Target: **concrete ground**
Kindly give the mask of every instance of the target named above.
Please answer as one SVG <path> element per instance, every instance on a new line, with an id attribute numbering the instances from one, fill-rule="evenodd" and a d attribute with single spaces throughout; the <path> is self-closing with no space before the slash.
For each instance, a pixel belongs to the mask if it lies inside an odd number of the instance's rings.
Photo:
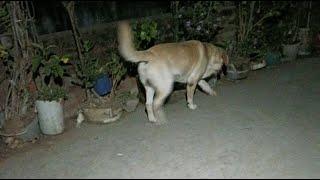
<path id="1" fill-rule="evenodd" d="M 105 125 L 89 124 L 82 124 L 81 128 L 76 128 L 36 145 L 30 149 L 13 155 L 0 165 L 0 178 L 320 178 L 320 57 L 312 59 L 301 59 L 294 62 L 250 72 L 249 77 L 236 83 L 221 80 L 216 88 L 218 97 L 210 97 L 197 90 L 195 97 L 195 102 L 199 108 L 193 111 L 188 109 L 183 94 L 179 94 L 171 98 L 164 108 L 170 122 L 163 126 L 155 126 L 147 122 L 143 104 L 133 113 L 128 114 L 115 123 Z"/>

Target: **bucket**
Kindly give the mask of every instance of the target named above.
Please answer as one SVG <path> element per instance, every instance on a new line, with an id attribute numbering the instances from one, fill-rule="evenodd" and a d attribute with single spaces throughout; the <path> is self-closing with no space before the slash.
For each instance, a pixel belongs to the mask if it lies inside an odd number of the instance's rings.
<path id="1" fill-rule="evenodd" d="M 95 83 L 94 88 L 95 92 L 99 95 L 102 96 L 108 94 L 110 91 L 111 93 L 112 86 L 112 82 L 110 78 L 106 75 L 102 75 L 98 77 Z"/>
<path id="2" fill-rule="evenodd" d="M 40 128 L 42 132 L 43 133 L 49 135 L 54 135 L 62 133 L 64 129 L 64 125 L 63 110 L 62 105 L 60 102 L 56 101 L 43 101 L 37 100 L 35 104 L 37 109 Z"/>

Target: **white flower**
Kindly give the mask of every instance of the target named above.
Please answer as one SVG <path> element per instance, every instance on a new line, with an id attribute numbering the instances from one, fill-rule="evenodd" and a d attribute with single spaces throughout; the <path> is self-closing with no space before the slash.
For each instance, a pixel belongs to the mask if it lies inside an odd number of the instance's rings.
<path id="1" fill-rule="evenodd" d="M 186 22 L 185 25 L 186 27 L 190 27 L 191 25 L 191 21 L 190 20 Z"/>
<path id="2" fill-rule="evenodd" d="M 199 24 L 196 29 L 198 31 L 202 30 L 201 29 L 201 26 Z"/>

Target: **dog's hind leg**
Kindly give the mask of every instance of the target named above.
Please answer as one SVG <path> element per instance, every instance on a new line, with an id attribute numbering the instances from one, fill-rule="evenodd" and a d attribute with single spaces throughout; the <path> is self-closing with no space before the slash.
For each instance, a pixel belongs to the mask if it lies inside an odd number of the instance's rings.
<path id="1" fill-rule="evenodd" d="M 146 95 L 146 108 L 149 121 L 154 122 L 156 122 L 156 119 L 154 115 L 153 106 L 153 100 L 155 92 L 155 91 L 152 87 L 145 85 Z"/>
<path id="2" fill-rule="evenodd" d="M 167 122 L 167 119 L 164 112 L 162 107 L 164 103 L 164 102 L 171 92 L 173 88 L 173 82 L 162 82 L 162 84 L 158 84 L 156 88 L 156 96 L 153 103 L 154 111 L 156 116 L 157 122 L 155 123 L 159 124 L 163 124 Z"/>
<path id="3" fill-rule="evenodd" d="M 198 83 L 198 84 L 201 88 L 201 89 L 207 93 L 212 96 L 214 95 L 214 92 L 208 83 L 204 80 L 200 80 Z"/>

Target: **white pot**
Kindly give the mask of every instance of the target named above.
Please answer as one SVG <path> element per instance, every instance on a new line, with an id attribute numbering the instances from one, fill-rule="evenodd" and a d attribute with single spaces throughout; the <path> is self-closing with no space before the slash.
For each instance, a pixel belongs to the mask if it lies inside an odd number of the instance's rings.
<path id="1" fill-rule="evenodd" d="M 62 133 L 64 129 L 64 128 L 63 108 L 61 102 L 55 101 L 42 101 L 38 100 L 37 102 L 36 100 L 36 107 L 37 109 L 39 122 L 41 131 L 45 134 L 50 135 L 54 135 Z"/>

